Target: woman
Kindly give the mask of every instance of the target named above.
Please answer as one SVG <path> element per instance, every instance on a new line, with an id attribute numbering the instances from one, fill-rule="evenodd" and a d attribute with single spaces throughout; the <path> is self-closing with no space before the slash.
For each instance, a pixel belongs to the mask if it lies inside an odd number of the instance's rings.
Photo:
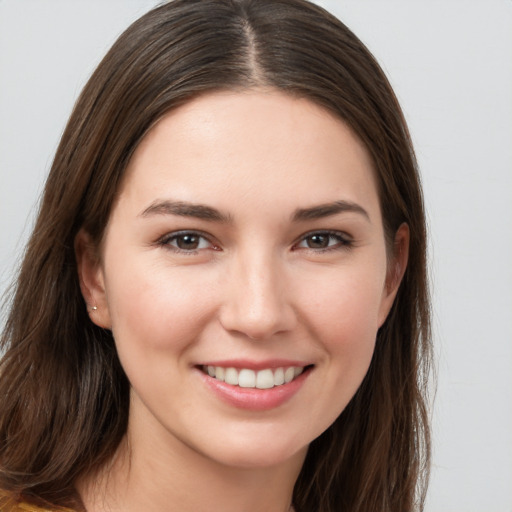
<path id="1" fill-rule="evenodd" d="M 405 122 L 387 80 L 369 52 L 343 24 L 317 6 L 301 0 L 175 0 L 144 15 L 119 38 L 84 88 L 64 133 L 48 179 L 37 222 L 25 256 L 2 341 L 5 354 L 0 367 L 0 483 L 4 511 L 39 505 L 48 510 L 207 510 L 214 506 L 227 511 L 404 511 L 422 507 L 428 467 L 429 443 L 425 390 L 430 351 L 423 206 L 416 166 Z"/>

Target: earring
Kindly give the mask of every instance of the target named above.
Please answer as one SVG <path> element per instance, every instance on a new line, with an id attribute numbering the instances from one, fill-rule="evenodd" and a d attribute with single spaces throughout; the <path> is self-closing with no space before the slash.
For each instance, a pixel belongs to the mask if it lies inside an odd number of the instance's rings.
<path id="1" fill-rule="evenodd" d="M 93 311 L 96 311 L 98 309 L 97 306 L 88 306 L 89 309 Z"/>

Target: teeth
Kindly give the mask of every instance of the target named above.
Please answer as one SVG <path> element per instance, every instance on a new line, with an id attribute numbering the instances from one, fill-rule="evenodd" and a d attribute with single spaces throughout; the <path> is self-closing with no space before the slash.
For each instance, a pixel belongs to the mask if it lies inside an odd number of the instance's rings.
<path id="1" fill-rule="evenodd" d="M 295 375 L 294 372 L 294 368 L 292 367 L 288 368 L 287 368 L 284 373 L 284 379 L 285 383 L 288 383 L 292 381 Z"/>
<path id="2" fill-rule="evenodd" d="M 259 389 L 269 389 L 275 386 L 274 379 L 274 372 L 270 369 L 266 369 L 264 370 L 258 371 L 256 379 L 256 387 Z"/>
<path id="3" fill-rule="evenodd" d="M 222 367 L 216 367 L 214 377 L 219 380 L 224 381 L 225 379 L 225 369 Z"/>
<path id="4" fill-rule="evenodd" d="M 234 368 L 228 368 L 225 370 L 224 381 L 227 383 L 231 385 L 238 385 L 239 383 L 239 378 L 238 371 Z"/>
<path id="5" fill-rule="evenodd" d="M 284 370 L 283 368 L 279 368 L 275 370 L 274 375 L 274 385 L 276 385 L 276 386 L 284 384 L 285 380 L 284 375 Z"/>
<path id="6" fill-rule="evenodd" d="M 256 375 L 254 371 L 249 369 L 243 369 L 239 372 L 238 381 L 238 385 L 241 387 L 250 388 L 254 388 L 256 385 Z"/>
<path id="7" fill-rule="evenodd" d="M 232 385 L 247 388 L 269 389 L 275 386 L 279 386 L 292 381 L 304 371 L 304 367 L 290 367 L 273 369 L 264 369 L 256 372 L 250 369 L 237 369 L 232 367 L 228 368 L 211 366 L 206 366 L 202 368 L 209 376 Z"/>

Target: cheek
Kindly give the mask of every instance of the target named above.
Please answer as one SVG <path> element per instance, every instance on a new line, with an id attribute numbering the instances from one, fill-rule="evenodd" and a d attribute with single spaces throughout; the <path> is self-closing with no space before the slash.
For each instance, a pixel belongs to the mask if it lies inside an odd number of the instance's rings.
<path id="1" fill-rule="evenodd" d="M 351 268 L 331 270 L 323 275 L 314 275 L 315 293 L 308 293 L 307 286 L 301 286 L 295 290 L 295 295 L 301 304 L 303 320 L 309 334 L 308 338 L 314 341 L 320 355 L 316 371 L 310 376 L 314 385 L 310 388 L 311 393 L 301 405 L 301 412 L 307 420 L 305 424 L 311 439 L 318 436 L 333 423 L 346 407 L 361 384 L 367 372 L 374 352 L 376 335 L 378 328 L 378 316 L 382 287 L 382 272 L 368 273 L 368 266 L 364 266 L 364 270 L 351 266 Z"/>
<path id="2" fill-rule="evenodd" d="M 120 268 L 110 274 L 111 280 L 107 282 L 107 294 L 112 324 L 112 331 L 120 352 L 124 351 L 127 347 L 135 351 L 156 351 L 172 349 L 178 352 L 186 348 L 200 331 L 202 327 L 211 315 L 213 310 L 212 292 L 201 286 L 201 280 L 191 276 L 187 269 L 176 269 L 155 265 L 149 268 L 136 261 L 126 261 L 123 265 L 126 270 Z"/>
<path id="3" fill-rule="evenodd" d="M 366 333 L 375 334 L 378 328 L 379 315 L 383 292 L 385 276 L 385 272 L 377 270 L 374 272 L 368 271 L 368 267 L 363 267 L 360 272 L 347 270 L 333 275 L 328 279 L 324 279 L 321 287 L 317 287 L 315 294 L 308 299 L 304 298 L 304 311 L 314 324 L 331 338 L 339 338 L 337 343 L 342 343 L 344 339 L 348 340 L 357 340 L 359 332 L 361 340 L 367 337 Z"/>
<path id="4" fill-rule="evenodd" d="M 343 384 L 339 387 L 347 390 L 349 395 L 355 392 L 367 371 L 373 355 L 379 323 L 379 314 L 383 291 L 384 273 L 380 272 L 375 273 L 361 272 L 348 275 L 341 275 L 327 283 L 322 293 L 316 294 L 316 298 L 305 305 L 305 309 L 311 330 L 315 331 L 315 337 L 321 345 L 329 361 L 330 379 Z"/>

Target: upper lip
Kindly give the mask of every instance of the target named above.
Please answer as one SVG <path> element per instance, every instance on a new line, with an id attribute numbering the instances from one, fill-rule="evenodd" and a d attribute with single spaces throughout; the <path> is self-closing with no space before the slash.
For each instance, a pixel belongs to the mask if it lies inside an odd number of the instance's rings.
<path id="1" fill-rule="evenodd" d="M 251 369 L 255 371 L 266 369 L 271 369 L 291 367 L 305 367 L 311 365 L 311 363 L 306 361 L 287 359 L 271 359 L 258 361 L 243 359 L 232 359 L 228 360 L 215 360 L 203 361 L 196 366 L 209 366 L 229 368 L 247 369 Z"/>

